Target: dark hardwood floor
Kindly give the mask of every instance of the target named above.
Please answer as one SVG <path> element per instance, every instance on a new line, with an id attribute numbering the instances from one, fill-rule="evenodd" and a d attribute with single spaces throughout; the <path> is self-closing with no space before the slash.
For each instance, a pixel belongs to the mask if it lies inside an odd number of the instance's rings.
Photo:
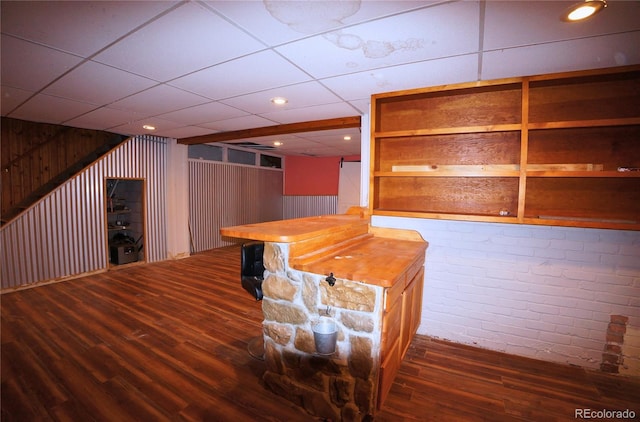
<path id="1" fill-rule="evenodd" d="M 251 358 L 246 349 L 248 342 L 261 332 L 261 308 L 239 285 L 239 247 L 229 247 L 206 252 L 183 260 L 131 266 L 100 274 L 1 295 L 1 421 L 22 421 L 305 421 L 316 420 L 286 400 L 263 388 L 261 380 L 265 362 Z M 383 408 L 376 417 L 376 421 L 575 421 L 575 409 L 632 409 L 640 420 L 640 379 L 626 378 L 487 351 L 416 336 Z"/>

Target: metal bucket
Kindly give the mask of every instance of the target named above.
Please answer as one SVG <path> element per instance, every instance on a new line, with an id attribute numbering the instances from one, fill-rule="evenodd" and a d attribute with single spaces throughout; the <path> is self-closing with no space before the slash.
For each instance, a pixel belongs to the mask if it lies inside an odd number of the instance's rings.
<path id="1" fill-rule="evenodd" d="M 321 317 L 317 323 L 312 328 L 314 335 L 315 345 L 317 353 L 326 355 L 335 353 L 337 337 L 337 326 L 334 320 L 330 318 Z"/>

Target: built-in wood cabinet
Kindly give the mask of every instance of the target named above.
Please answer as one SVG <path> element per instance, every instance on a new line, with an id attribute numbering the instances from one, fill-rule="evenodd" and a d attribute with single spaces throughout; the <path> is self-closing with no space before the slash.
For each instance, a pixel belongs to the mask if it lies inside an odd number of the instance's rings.
<path id="1" fill-rule="evenodd" d="M 378 409 L 382 406 L 388 394 L 410 344 L 420 324 L 422 305 L 422 295 L 424 280 L 424 258 L 419 258 L 411 267 L 404 276 L 405 280 L 397 283 L 385 292 L 385 310 L 383 315 L 381 343 L 381 362 L 378 386 Z"/>
<path id="2" fill-rule="evenodd" d="M 640 230 L 640 65 L 592 71 L 574 72 L 442 86 L 374 95 L 372 99 L 373 111 L 371 157 L 370 210 L 373 215 L 382 215 L 497 222 L 625 229 Z"/>

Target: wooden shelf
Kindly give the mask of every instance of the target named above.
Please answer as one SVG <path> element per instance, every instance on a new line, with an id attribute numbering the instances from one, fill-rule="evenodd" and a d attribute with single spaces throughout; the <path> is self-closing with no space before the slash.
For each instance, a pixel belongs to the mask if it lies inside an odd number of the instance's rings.
<path id="1" fill-rule="evenodd" d="M 446 127 L 427 129 L 406 130 L 385 132 L 374 133 L 374 136 L 380 138 L 398 138 L 414 136 L 442 135 L 453 134 L 467 134 L 489 132 L 500 132 L 517 131 L 521 130 L 522 126 L 521 124 L 499 124 L 497 125 L 471 126 L 465 127 Z"/>
<path id="2" fill-rule="evenodd" d="M 374 172 L 374 177 L 405 177 L 409 176 L 422 177 L 495 177 L 519 177 L 520 173 L 519 171 L 474 171 L 470 170 L 464 171 L 465 170 L 449 171 L 444 170 L 442 171 L 418 172 Z"/>
<path id="3" fill-rule="evenodd" d="M 531 171 L 527 170 L 526 175 L 529 177 L 558 177 L 581 178 L 640 178 L 640 172 L 629 172 L 607 171 Z"/>
<path id="4" fill-rule="evenodd" d="M 519 223 L 517 216 L 499 216 L 489 215 L 469 214 L 439 213 L 416 211 L 401 211 L 385 209 L 377 209 L 376 215 L 386 216 L 419 218 L 436 219 L 449 220 L 468 221 L 487 222 L 510 223 Z"/>
<path id="5" fill-rule="evenodd" d="M 586 120 L 564 121 L 556 121 L 533 123 L 528 123 L 528 129 L 531 130 L 557 129 L 568 128 L 579 128 L 600 127 L 617 126 L 640 125 L 640 118 L 622 118 L 618 119 L 606 119 Z"/>
<path id="6" fill-rule="evenodd" d="M 640 177 L 640 171 L 618 171 L 619 167 L 640 168 L 640 65 L 616 68 L 487 81 L 373 95 L 370 206 L 372 215 L 404 216 L 408 217 L 640 230 Z"/>

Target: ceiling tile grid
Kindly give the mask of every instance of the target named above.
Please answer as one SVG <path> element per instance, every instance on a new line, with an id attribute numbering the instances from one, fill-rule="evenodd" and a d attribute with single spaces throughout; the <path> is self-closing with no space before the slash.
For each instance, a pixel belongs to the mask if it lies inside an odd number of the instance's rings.
<path id="1" fill-rule="evenodd" d="M 559 17 L 575 1 L 386 1 L 364 0 L 318 1 L 241 0 L 237 1 L 4 1 L 0 2 L 1 28 L 1 116 L 110 131 L 127 135 L 145 134 L 142 124 L 155 124 L 155 134 L 179 139 L 212 133 L 367 114 L 371 94 L 391 91 L 478 80 L 640 63 L 640 1 L 609 0 L 606 10 L 581 24 L 566 24 Z M 283 154 L 314 155 L 340 155 L 359 151 L 360 135 L 346 143 L 341 134 L 328 131 L 292 136 L 271 151 Z M 286 96 L 289 102 L 280 108 L 269 102 L 273 96 Z M 274 137 L 243 140 L 273 146 Z"/>

